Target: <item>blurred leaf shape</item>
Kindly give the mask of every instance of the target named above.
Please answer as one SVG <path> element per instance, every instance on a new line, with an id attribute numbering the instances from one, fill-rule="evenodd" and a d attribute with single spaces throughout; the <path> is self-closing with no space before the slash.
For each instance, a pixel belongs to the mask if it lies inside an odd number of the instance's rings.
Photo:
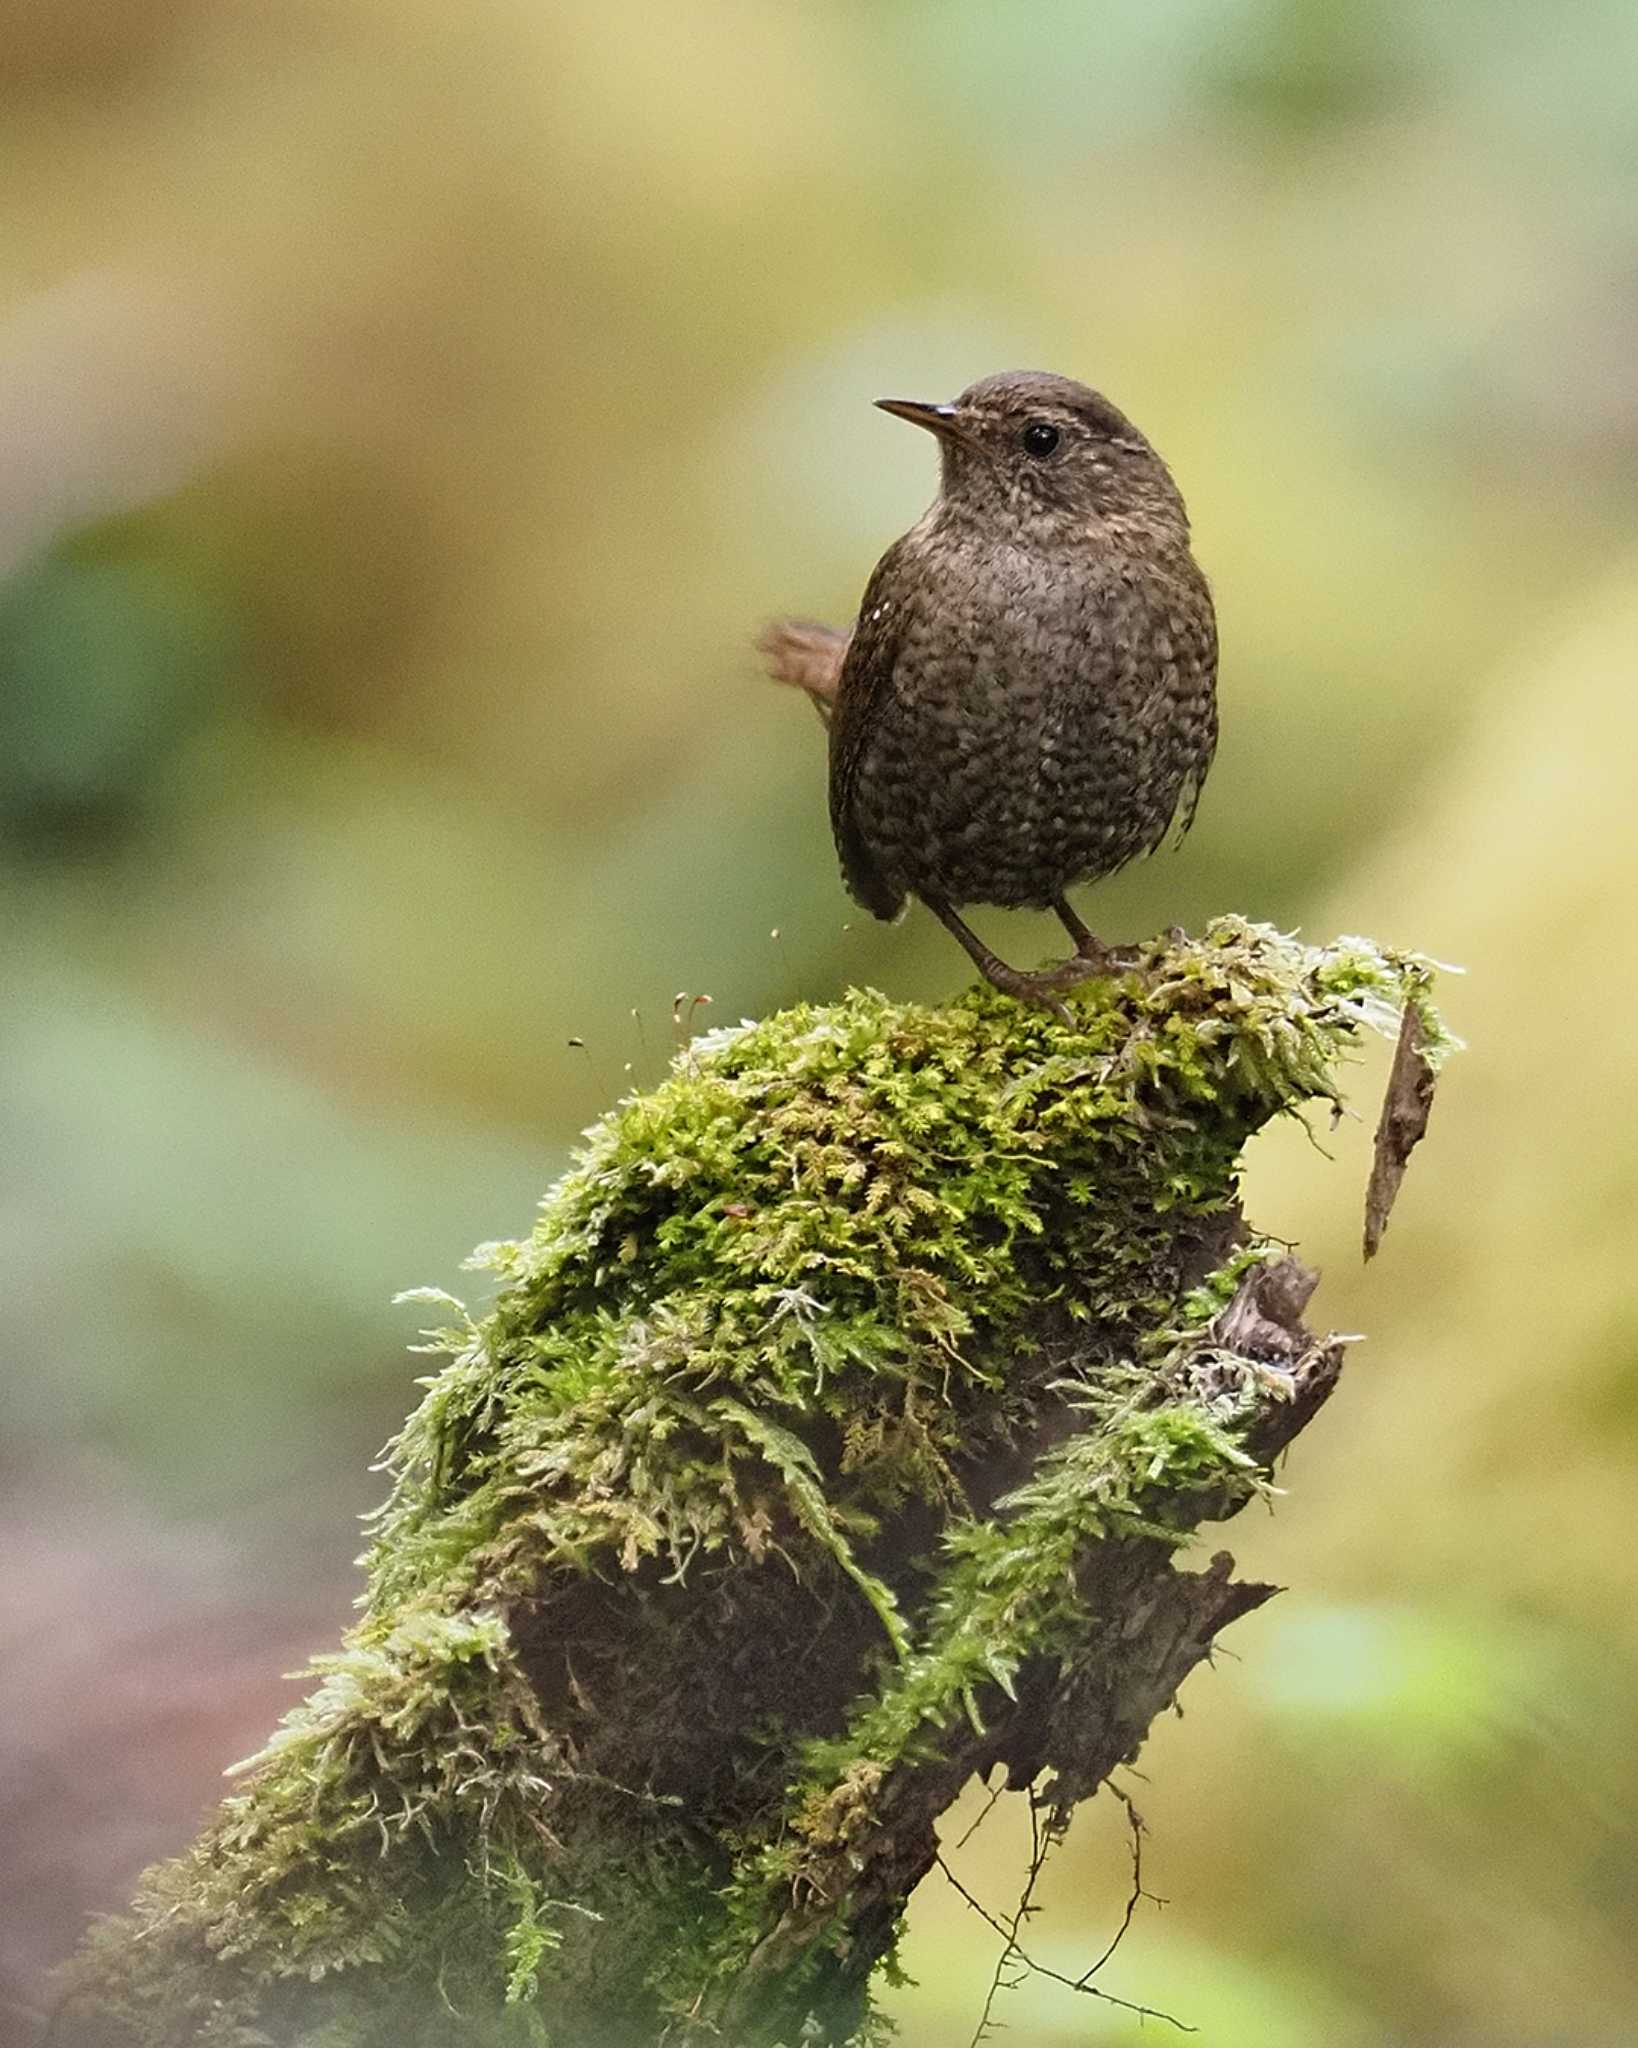
<path id="1" fill-rule="evenodd" d="M 0 832 L 24 839 L 80 835 L 120 824 L 138 807 L 149 779 L 186 733 L 207 716 L 229 668 L 235 635 L 225 608 L 166 562 L 137 559 L 105 559 L 70 549 L 48 557 L 16 578 L 0 596 Z"/>

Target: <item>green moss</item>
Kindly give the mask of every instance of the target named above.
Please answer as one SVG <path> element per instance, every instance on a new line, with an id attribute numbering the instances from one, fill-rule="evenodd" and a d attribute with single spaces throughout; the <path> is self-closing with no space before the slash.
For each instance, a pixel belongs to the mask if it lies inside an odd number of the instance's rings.
<path id="1" fill-rule="evenodd" d="M 1095 1620 L 1077 1563 L 1091 1543 L 1170 1546 L 1263 1483 L 1243 1426 L 1266 1390 L 1219 1358 L 1198 1370 L 1208 1324 L 1262 1248 L 1233 1237 L 1237 1159 L 1269 1117 L 1336 1094 L 1337 1057 L 1414 1000 L 1443 1048 L 1424 964 L 1350 941 L 1323 951 L 1226 919 L 1197 941 L 1159 944 L 1136 972 L 1080 992 L 1071 1025 L 985 990 L 932 1010 L 861 992 L 697 1041 L 665 1081 L 596 1125 L 525 1241 L 487 1246 L 477 1259 L 502 1285 L 481 1321 L 444 1296 L 454 1324 L 431 1341 L 449 1356 L 389 1453 L 393 1487 L 372 1531 L 364 1618 L 188 1855 L 152 1873 L 130 1919 L 103 1928 L 81 1964 L 79 1994 L 144 2043 L 444 2039 L 586 2043 L 654 2039 L 660 2014 L 700 2012 L 778 1920 L 796 1873 L 870 1824 L 891 1773 L 945 1753 L 951 1727 L 981 1728 L 1029 1659 L 1068 1659 Z M 978 1476 L 1012 1459 L 1019 1479 L 997 1501 Z M 1029 1452 L 1048 1411 L 1072 1418 L 1053 1448 Z"/>

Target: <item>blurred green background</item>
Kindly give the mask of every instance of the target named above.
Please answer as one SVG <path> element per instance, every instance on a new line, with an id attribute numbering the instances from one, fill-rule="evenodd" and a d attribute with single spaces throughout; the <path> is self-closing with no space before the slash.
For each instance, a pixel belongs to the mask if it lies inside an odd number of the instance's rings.
<path id="1" fill-rule="evenodd" d="M 1447 1005 L 1467 1038 L 1378 1264 L 1361 1274 L 1356 1235 L 1369 1125 L 1261 1141 L 1251 1207 L 1328 1269 L 1320 1314 L 1369 1335 L 1335 1404 L 1291 1459 L 1281 1511 L 1231 1532 L 1246 1567 L 1293 1589 L 1240 1628 L 1142 1758 L 1150 1905 L 1101 1981 L 1233 2048 L 1638 2042 L 1638 946 L 1638 13 L 1629 2 L 803 0 L 577 7 L 546 0 L 11 0 L 0 28 L 0 1250 L 5 1370 L 0 1492 L 0 2029 L 41 2003 L 41 1972 L 196 1816 L 290 1695 L 277 1675 L 344 1625 L 371 1458 L 411 1395 L 409 1283 L 453 1285 L 472 1242 L 517 1231 L 586 1120 L 670 1054 L 675 992 L 709 993 L 717 1022 L 865 979 L 929 998 L 960 986 L 967 963 L 926 917 L 878 929 L 842 896 L 824 818 L 821 735 L 806 708 L 758 681 L 747 638 L 773 612 L 846 618 L 875 556 L 931 495 L 933 451 L 867 403 L 884 390 L 936 398 L 999 366 L 1052 366 L 1102 385 L 1152 434 L 1183 482 L 1221 611 L 1224 744 L 1189 845 L 1103 888 L 1087 907 L 1112 938 L 1233 908 L 1322 935 L 1360 929 L 1467 966 Z M 896 2010 L 907 2048 L 969 2039 L 997 1943 L 935 1877 L 917 1903 Z M 1104 1800 L 1050 1867 L 1031 1950 L 1072 1973 L 1101 1949 L 1125 1898 L 1121 1813 Z M 1135 2020 L 1047 1985 L 1002 1996 L 1013 2039 L 1134 2042 Z M 959 1864 L 994 1911 L 1017 1896 L 1027 1835 L 1006 1801 Z M 1052 948 L 1043 926 L 991 918 L 1012 958 Z"/>

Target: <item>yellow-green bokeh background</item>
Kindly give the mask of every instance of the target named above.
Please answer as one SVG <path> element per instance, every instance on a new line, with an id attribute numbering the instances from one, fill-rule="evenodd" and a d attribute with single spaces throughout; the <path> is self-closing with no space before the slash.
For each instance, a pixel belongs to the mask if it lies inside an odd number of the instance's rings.
<path id="1" fill-rule="evenodd" d="M 1366 1129 L 1265 1139 L 1251 1172 L 1254 1212 L 1326 1266 L 1325 1319 L 1369 1334 L 1334 1405 L 1290 1460 L 1279 1514 L 1233 1530 L 1246 1565 L 1292 1590 L 1247 1623 L 1144 1754 L 1150 1907 L 1106 1975 L 1111 1990 L 1177 2011 L 1215 2048 L 1516 2048 L 1638 2041 L 1638 1270 L 1638 777 L 1638 14 L 1626 0 L 1517 1 L 649 0 L 13 0 L 0 40 L 0 1286 L 4 1355 L 0 1991 L 23 2011 L 87 1907 L 115 1904 L 140 1861 L 182 1841 L 226 1764 L 278 1710 L 277 1672 L 343 1625 L 370 1458 L 411 1392 L 401 1284 L 453 1284 L 471 1242 L 516 1231 L 587 1118 L 668 1056 L 676 991 L 709 993 L 716 1022 L 863 979 L 929 998 L 958 987 L 966 964 L 928 919 L 872 928 L 835 879 L 812 716 L 756 680 L 747 634 L 773 611 L 844 618 L 876 553 L 926 502 L 932 450 L 867 404 L 880 391 L 937 397 L 998 366 L 1053 366 L 1103 385 L 1148 429 L 1180 475 L 1221 610 L 1224 744 L 1192 839 L 1091 899 L 1111 936 L 1237 909 L 1319 934 L 1359 929 L 1466 965 L 1447 1002 L 1468 1040 L 1376 1267 L 1356 1258 Z M 897 2011 L 907 2048 L 968 2039 L 996 1944 L 946 1889 L 915 1912 Z M 1117 1919 L 1126 1869 L 1115 1810 L 1093 1812 L 1052 1867 L 1030 1945 L 1059 1968 L 1086 1961 Z M 1048 1986 L 1002 2001 L 1015 2040 L 1127 2043 L 1136 2024 Z M 997 1910 L 1016 1894 L 1023 1836 L 1002 1810 L 962 1865 Z M 1017 917 L 985 926 L 1022 958 L 1051 934 Z"/>

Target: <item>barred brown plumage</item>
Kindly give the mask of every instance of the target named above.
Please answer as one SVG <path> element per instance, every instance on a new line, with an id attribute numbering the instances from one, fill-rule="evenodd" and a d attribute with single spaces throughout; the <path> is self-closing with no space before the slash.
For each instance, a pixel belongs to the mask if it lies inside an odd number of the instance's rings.
<path id="1" fill-rule="evenodd" d="M 849 640 L 808 625 L 771 627 L 762 643 L 774 674 L 807 690 L 829 719 L 831 820 L 849 891 L 878 917 L 894 917 L 912 895 L 934 910 L 998 987 L 1057 1006 L 1055 992 L 1110 961 L 1068 902 L 1067 891 L 1157 847 L 1174 823 L 1186 829 L 1215 748 L 1217 639 L 1210 590 L 1191 553 L 1187 510 L 1163 460 L 1118 408 L 1084 385 L 1048 373 L 1008 372 L 979 381 L 948 406 L 885 399 L 883 408 L 935 432 L 942 448 L 942 487 L 928 513 L 881 558 Z M 1076 942 L 1072 960 L 1032 974 L 1006 966 L 958 916 L 970 903 L 1054 908 Z"/>

